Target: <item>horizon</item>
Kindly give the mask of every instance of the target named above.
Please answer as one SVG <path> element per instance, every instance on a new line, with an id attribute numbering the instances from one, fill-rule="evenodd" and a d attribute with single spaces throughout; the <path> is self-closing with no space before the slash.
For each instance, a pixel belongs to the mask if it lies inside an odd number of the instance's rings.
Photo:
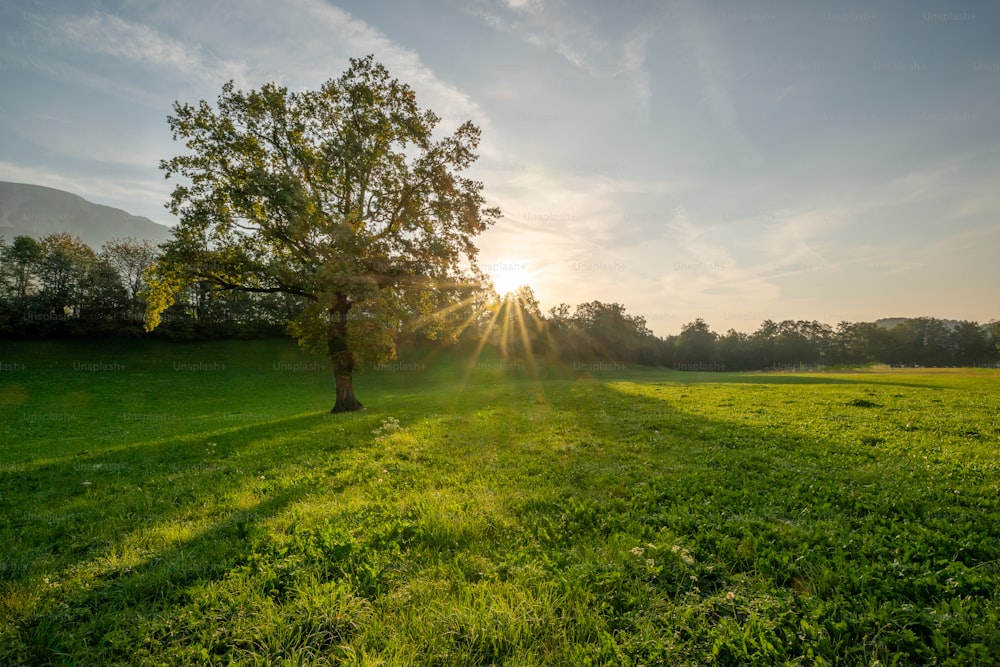
<path id="1" fill-rule="evenodd" d="M 273 80 L 294 89 L 313 88 L 343 73 L 349 58 L 372 53 L 397 78 L 415 88 L 420 105 L 442 116 L 442 132 L 470 119 L 484 131 L 479 162 L 470 171 L 505 217 L 478 240 L 480 263 L 499 283 L 531 285 L 545 311 L 560 303 L 619 302 L 663 338 L 701 317 L 715 331 L 754 331 L 764 320 L 867 321 L 928 316 L 943 320 L 996 321 L 1000 199 L 989 178 L 1000 171 L 1000 45 L 992 38 L 1000 24 L 1000 8 L 980 1 L 942 8 L 930 2 L 847 3 L 832 11 L 763 1 L 748 10 L 738 3 L 629 3 L 610 13 L 600 3 L 567 4 L 550 0 L 482 0 L 466 5 L 444 0 L 422 5 L 294 0 L 278 14 L 265 3 L 185 2 L 169 11 L 111 2 L 94 7 L 52 1 L 4 3 L 0 45 L 0 83 L 11 93 L 0 106 L 0 179 L 58 189 L 169 226 L 174 222 L 163 208 L 175 181 L 165 181 L 157 163 L 183 150 L 171 141 L 166 119 L 174 102 L 214 101 L 226 79 L 250 89 Z"/>

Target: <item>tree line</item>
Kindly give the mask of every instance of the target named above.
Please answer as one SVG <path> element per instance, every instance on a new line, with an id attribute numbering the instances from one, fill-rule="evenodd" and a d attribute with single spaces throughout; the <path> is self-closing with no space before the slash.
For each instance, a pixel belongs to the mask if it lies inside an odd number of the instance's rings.
<path id="1" fill-rule="evenodd" d="M 451 321 L 467 323 L 454 337 L 474 343 L 484 339 L 514 358 L 557 358 L 568 363 L 602 361 L 664 367 L 689 371 L 757 370 L 883 363 L 910 366 L 996 366 L 1000 360 L 1000 321 L 985 325 L 970 321 L 951 323 L 930 317 L 907 318 L 888 328 L 874 322 L 840 322 L 836 326 L 807 320 L 764 321 L 756 331 L 716 333 L 702 318 L 684 325 L 677 335 L 655 336 L 642 316 L 629 314 L 623 304 L 592 301 L 572 307 L 563 303 L 543 313 L 531 289 L 524 287 L 502 299 L 486 284 L 470 288 L 472 297 L 452 306 Z M 70 234 L 58 233 L 37 240 L 21 235 L 8 242 L 0 237 L 0 336 L 19 338 L 114 335 L 125 336 L 154 335 L 176 340 L 256 337 L 281 334 L 306 304 L 293 295 L 218 290 L 206 281 L 191 282 L 161 315 L 162 325 L 149 335 L 144 330 L 149 294 L 146 276 L 160 254 L 154 244 L 132 238 L 116 239 L 95 250 Z M 413 346 L 427 338 L 439 338 L 426 323 L 397 332 Z"/>
<path id="2" fill-rule="evenodd" d="M 513 352 L 523 354 L 524 343 L 517 340 L 517 330 L 526 330 L 533 354 L 554 355 L 567 362 L 596 360 L 659 366 L 688 371 L 730 371 L 809 368 L 885 364 L 897 366 L 997 366 L 1000 361 L 1000 321 L 984 325 L 972 321 L 948 322 L 930 317 L 908 318 L 889 327 L 873 322 L 840 322 L 834 327 L 821 322 L 801 320 L 764 321 L 756 331 L 748 334 L 731 329 L 719 335 L 701 318 L 684 325 L 678 334 L 659 338 L 651 332 L 642 316 L 628 314 L 622 304 L 594 301 L 571 308 L 568 304 L 559 304 L 543 316 L 530 289 L 524 288 L 506 298 L 505 309 L 524 311 L 527 327 L 509 327 L 504 324 L 509 316 L 497 317 L 494 326 L 507 333 L 492 337 L 503 349 L 505 340 L 514 337 Z"/>
<path id="3" fill-rule="evenodd" d="M 0 337 L 29 338 L 92 336 L 143 336 L 148 302 L 148 273 L 161 251 L 149 241 L 126 238 L 111 240 L 96 251 L 76 236 L 57 232 L 39 240 L 26 236 L 17 236 L 9 243 L 0 237 Z M 227 337 L 249 337 L 280 333 L 298 305 L 278 296 L 220 292 L 203 282 L 186 285 L 181 296 L 164 317 L 164 326 L 155 334 L 169 339 L 188 340 Z"/>
<path id="4" fill-rule="evenodd" d="M 985 326 L 969 320 L 953 324 L 931 317 L 906 318 L 890 328 L 875 322 L 840 322 L 834 327 L 821 322 L 803 320 L 765 321 L 750 335 L 731 329 L 724 334 L 715 333 L 701 318 L 683 326 L 681 332 L 664 340 L 665 364 L 683 370 L 751 370 L 786 369 L 885 364 L 896 366 L 995 366 L 1000 360 L 1000 321 Z"/>

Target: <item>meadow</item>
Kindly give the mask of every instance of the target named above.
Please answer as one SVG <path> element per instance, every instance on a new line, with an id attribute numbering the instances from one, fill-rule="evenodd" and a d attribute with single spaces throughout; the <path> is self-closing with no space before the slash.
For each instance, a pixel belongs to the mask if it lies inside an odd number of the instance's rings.
<path id="1" fill-rule="evenodd" d="M 817 374 L 691 373 L 615 365 L 530 369 L 488 354 L 476 361 L 453 352 L 405 360 L 355 376 L 364 412 L 329 416 L 334 383 L 324 361 L 283 340 L 199 343 L 2 343 L 0 354 L 0 665 L 350 664 L 355 665 L 999 665 L 1000 654 L 1000 376 L 996 370 L 891 370 Z"/>

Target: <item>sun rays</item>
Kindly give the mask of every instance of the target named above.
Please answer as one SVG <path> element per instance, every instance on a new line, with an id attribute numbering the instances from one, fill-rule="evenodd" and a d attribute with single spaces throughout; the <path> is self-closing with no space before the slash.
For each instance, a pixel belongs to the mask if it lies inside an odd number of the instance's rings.
<path id="1" fill-rule="evenodd" d="M 448 334 L 425 356 L 424 363 L 429 366 L 457 340 L 472 341 L 472 354 L 467 362 L 461 382 L 463 389 L 471 381 L 473 374 L 489 366 L 480 362 L 488 346 L 492 347 L 504 361 L 502 367 L 493 370 L 526 372 L 537 381 L 540 377 L 541 350 L 548 352 L 555 349 L 555 342 L 550 333 L 531 288 L 524 284 L 513 284 L 517 280 L 524 277 L 523 264 L 511 263 L 509 272 L 498 274 L 507 277 L 517 274 L 517 278 L 505 284 L 513 286 L 501 295 L 496 280 L 485 289 L 475 289 L 471 294 L 444 306 L 416 321 L 414 329 L 419 329 L 434 320 L 454 319 Z M 535 396 L 539 403 L 545 402 L 540 386 L 536 381 Z"/>

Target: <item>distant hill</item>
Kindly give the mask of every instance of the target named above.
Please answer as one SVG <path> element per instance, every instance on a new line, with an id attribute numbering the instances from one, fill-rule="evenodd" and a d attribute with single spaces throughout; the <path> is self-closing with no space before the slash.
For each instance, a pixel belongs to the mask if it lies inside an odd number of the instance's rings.
<path id="1" fill-rule="evenodd" d="M 15 236 L 24 235 L 39 239 L 52 233 L 65 232 L 78 236 L 94 250 L 99 250 L 104 243 L 114 238 L 133 237 L 158 244 L 169 239 L 169 228 L 144 217 L 132 215 L 120 209 L 92 203 L 72 193 L 43 186 L 0 181 L 0 236 L 9 243 Z"/>

